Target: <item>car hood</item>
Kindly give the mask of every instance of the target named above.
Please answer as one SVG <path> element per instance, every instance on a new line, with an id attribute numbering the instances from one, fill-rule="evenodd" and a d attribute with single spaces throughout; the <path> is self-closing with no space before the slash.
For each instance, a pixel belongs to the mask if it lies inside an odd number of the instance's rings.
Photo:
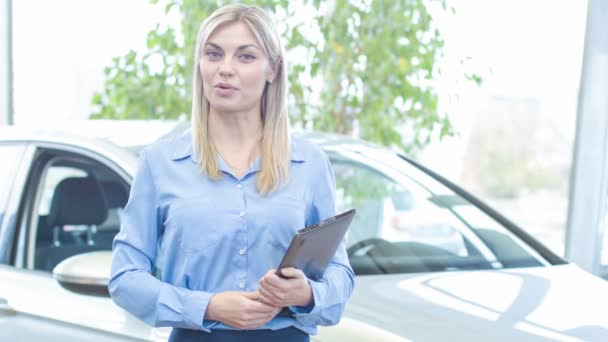
<path id="1" fill-rule="evenodd" d="M 358 277 L 353 295 L 347 307 L 345 317 L 349 322 L 357 321 L 412 341 L 567 341 L 608 341 L 608 282 L 592 275 L 571 264 L 557 266 L 495 270 L 466 271 L 417 274 L 402 274 Z"/>

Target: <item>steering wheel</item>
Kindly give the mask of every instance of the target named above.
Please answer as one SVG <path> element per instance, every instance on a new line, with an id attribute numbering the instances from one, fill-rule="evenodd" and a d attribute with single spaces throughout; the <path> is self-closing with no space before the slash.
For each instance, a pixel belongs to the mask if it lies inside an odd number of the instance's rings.
<path id="1" fill-rule="evenodd" d="M 364 265 L 362 258 L 368 258 L 370 262 L 374 264 L 375 269 L 380 269 L 382 273 L 405 272 L 416 272 L 439 271 L 446 269 L 456 262 L 455 267 L 459 259 L 458 255 L 442 248 L 414 241 L 404 241 L 392 242 L 379 238 L 369 238 L 358 242 L 347 248 L 348 257 L 354 262 Z"/>
<path id="2" fill-rule="evenodd" d="M 347 248 L 347 256 L 351 257 L 355 256 L 358 252 L 362 250 L 367 249 L 362 255 L 368 255 L 372 250 L 376 250 L 380 249 L 387 254 L 390 254 L 390 251 L 394 251 L 398 255 L 401 253 L 400 248 L 391 242 L 380 238 L 369 238 L 360 241 Z"/>

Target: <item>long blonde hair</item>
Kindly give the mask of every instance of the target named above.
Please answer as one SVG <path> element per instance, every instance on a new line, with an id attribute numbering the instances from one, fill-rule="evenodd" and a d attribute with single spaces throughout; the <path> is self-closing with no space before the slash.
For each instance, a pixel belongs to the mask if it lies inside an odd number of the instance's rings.
<path id="1" fill-rule="evenodd" d="M 267 82 L 262 94 L 261 105 L 262 136 L 261 147 L 261 168 L 257 176 L 256 187 L 260 194 L 265 195 L 275 190 L 289 179 L 290 151 L 289 127 L 286 102 L 287 90 L 287 76 L 282 45 L 271 17 L 261 8 L 254 6 L 231 4 L 220 8 L 213 12 L 202 24 L 199 30 L 194 51 L 193 86 L 192 113 L 191 112 L 193 153 L 199 157 L 201 170 L 211 179 L 219 179 L 223 176 L 218 166 L 217 151 L 211 140 L 208 128 L 208 123 L 210 104 L 204 93 L 202 78 L 199 66 L 202 48 L 213 31 L 222 24 L 240 21 L 248 26 L 261 46 L 270 62 L 271 68 L 277 72 L 272 83 Z"/>

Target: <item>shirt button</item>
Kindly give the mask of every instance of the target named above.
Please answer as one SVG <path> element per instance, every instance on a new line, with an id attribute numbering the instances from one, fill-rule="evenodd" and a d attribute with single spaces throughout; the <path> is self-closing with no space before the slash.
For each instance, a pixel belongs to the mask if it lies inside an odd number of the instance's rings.
<path id="1" fill-rule="evenodd" d="M 241 256 L 242 255 L 245 253 L 245 249 L 241 249 L 239 252 Z"/>
<path id="2" fill-rule="evenodd" d="M 242 187 L 243 186 L 239 183 L 236 187 L 237 189 L 241 189 Z"/>
<path id="3" fill-rule="evenodd" d="M 242 217 L 245 215 L 245 211 L 240 211 L 239 215 Z"/>
<path id="4" fill-rule="evenodd" d="M 244 282 L 240 282 L 242 283 L 239 283 L 239 287 L 242 288 L 246 287 L 245 286 Z"/>

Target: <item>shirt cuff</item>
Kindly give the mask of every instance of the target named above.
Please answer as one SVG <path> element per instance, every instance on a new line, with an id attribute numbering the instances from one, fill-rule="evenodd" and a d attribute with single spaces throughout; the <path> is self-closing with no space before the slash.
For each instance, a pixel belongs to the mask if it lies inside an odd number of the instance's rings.
<path id="1" fill-rule="evenodd" d="M 295 318 L 306 318 L 315 315 L 319 313 L 322 307 L 321 298 L 324 298 L 324 293 L 326 292 L 325 283 L 315 281 L 308 279 L 310 285 L 312 290 L 312 304 L 307 306 L 291 306 L 288 308 L 295 313 Z"/>
<path id="2" fill-rule="evenodd" d="M 189 324 L 206 332 L 210 332 L 210 328 L 217 324 L 217 321 L 204 320 L 204 316 L 211 297 L 216 293 L 200 291 L 192 291 L 186 301 L 183 314 L 183 319 Z"/>

